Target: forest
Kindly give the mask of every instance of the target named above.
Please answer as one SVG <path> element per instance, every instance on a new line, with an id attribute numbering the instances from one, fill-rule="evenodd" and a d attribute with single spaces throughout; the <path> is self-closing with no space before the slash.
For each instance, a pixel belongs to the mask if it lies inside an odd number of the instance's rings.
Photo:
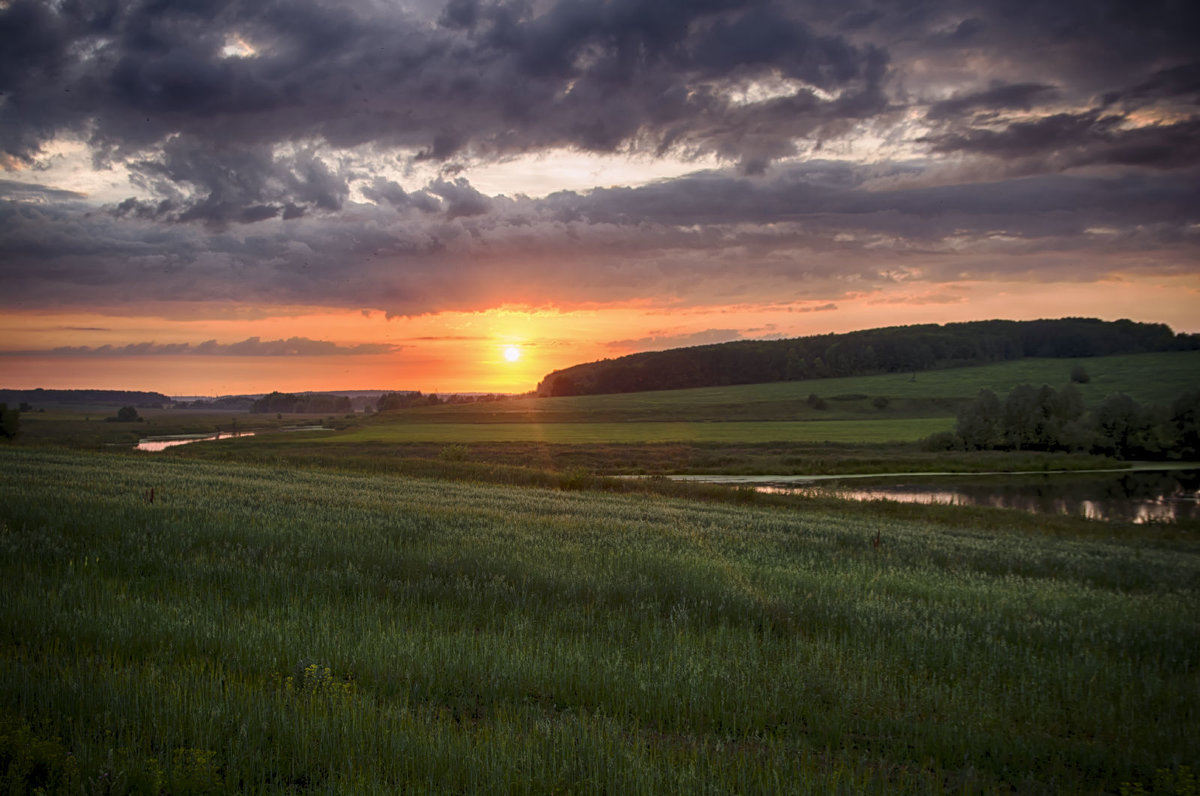
<path id="1" fill-rule="evenodd" d="M 1028 357 L 1067 358 L 1200 349 L 1200 334 L 1175 334 L 1168 325 L 1080 318 L 1027 321 L 990 321 L 902 326 L 780 340 L 750 340 L 643 353 L 578 365 L 549 373 L 538 386 L 537 394 L 544 397 L 628 392 L 759 383 L 918 371 L 991 363 Z"/>

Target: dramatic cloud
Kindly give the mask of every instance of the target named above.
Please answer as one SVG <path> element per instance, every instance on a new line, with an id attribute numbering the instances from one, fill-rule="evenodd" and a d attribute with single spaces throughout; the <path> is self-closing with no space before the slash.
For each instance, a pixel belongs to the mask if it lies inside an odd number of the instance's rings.
<path id="1" fill-rule="evenodd" d="M 247 304 L 284 314 L 305 306 L 406 315 L 504 307 L 600 306 L 638 300 L 673 309 L 739 303 L 816 306 L 914 285 L 905 295 L 958 301 L 946 283 L 1001 280 L 1097 282 L 1196 275 L 1200 249 L 1200 4 L 1068 0 L 1052 3 L 727 0 L 415 0 L 409 3 L 201 0 L 184 3 L 11 0 L 0 6 L 0 200 L 0 309 L 30 313 L 87 308 L 169 316 L 172 303 Z M 214 351 L 145 344 L 142 352 L 264 355 L 273 344 L 253 339 Z M 277 342 L 308 353 L 371 353 L 300 339 Z M 619 345 L 678 343 L 642 328 Z M 73 347 L 77 355 L 119 356 L 137 349 Z M 679 341 L 711 334 L 688 328 Z"/>
<path id="2" fill-rule="evenodd" d="M 322 140 L 339 148 L 369 143 L 414 148 L 421 157 L 443 160 L 464 151 L 517 152 L 555 144 L 610 152 L 627 145 L 654 148 L 681 146 L 738 157 L 768 158 L 794 151 L 792 137 L 812 134 L 843 118 L 867 116 L 887 103 L 881 92 L 887 57 L 877 48 L 852 44 L 839 35 L 818 33 L 787 5 L 745 0 L 703 2 L 557 2 L 538 15 L 525 2 L 452 3 L 436 22 L 400 12 L 395 6 L 304 2 L 137 4 L 44 3 L 17 0 L 0 11 L 2 38 L 22 43 L 0 63 L 0 87 L 8 97 L 0 113 L 4 149 L 14 158 L 31 162 L 48 139 L 62 132 L 88 133 L 106 158 L 163 148 L 175 136 L 212 146 L 212 156 L 250 169 L 247 180 L 269 175 L 255 145 Z M 728 92 L 760 78 L 795 82 L 785 97 L 748 105 L 734 103 Z M 211 165 L 164 151 L 157 158 L 162 175 L 210 184 Z"/>
<path id="3" fill-rule="evenodd" d="M 757 178 L 712 171 L 640 187 L 557 193 L 542 199 L 486 198 L 463 179 L 433 182 L 421 191 L 392 196 L 384 205 L 348 204 L 342 216 L 236 226 L 217 235 L 201 227 L 127 214 L 89 213 L 28 202 L 0 202 L 0 246 L 7 252 L 8 290 L 0 305 L 116 306 L 129 301 L 131 290 L 143 302 L 168 302 L 174 299 L 372 307 L 399 314 L 485 308 L 499 296 L 529 304 L 626 300 L 652 294 L 690 302 L 777 300 L 782 291 L 798 299 L 832 299 L 890 282 L 902 267 L 910 278 L 1004 278 L 1039 267 L 1036 255 L 1070 250 L 1081 255 L 1070 279 L 1099 279 L 1118 272 L 1171 273 L 1195 254 L 1200 220 L 1200 181 L 1161 169 L 1109 175 L 1050 175 L 963 184 L 924 185 L 905 168 L 886 170 L 814 161 Z M 1009 258 L 972 262 L 955 257 L 966 249 L 1009 252 Z M 1044 277 L 1061 278 L 1066 264 L 1057 263 Z M 440 202 L 436 213 L 419 206 L 424 200 Z"/>
<path id="4" fill-rule="evenodd" d="M 108 345 L 96 346 L 61 346 L 48 351 L 32 352 L 28 351 L 2 352 L 9 355 L 28 355 L 33 354 L 74 357 L 126 357 L 191 355 L 261 357 L 373 355 L 391 353 L 401 350 L 402 346 L 375 344 L 340 345 L 332 342 L 299 337 L 264 341 L 255 336 L 239 342 L 223 344 L 210 340 L 195 345 L 186 343 L 162 344 L 151 342 L 136 343 L 119 346 Z"/>
<path id="5" fill-rule="evenodd" d="M 985 90 L 974 92 L 933 103 L 926 116 L 931 119 L 959 118 L 967 111 L 985 110 L 987 111 L 1017 109 L 1030 110 L 1034 105 L 1050 98 L 1054 91 L 1054 86 L 1032 83 L 1000 85 Z"/>
<path id="6" fill-rule="evenodd" d="M 40 185 L 17 182 L 9 180 L 0 180 L 0 200 L 18 201 L 28 203 L 43 203 L 81 200 L 85 198 L 85 194 L 75 191 L 56 189 Z"/>
<path id="7" fill-rule="evenodd" d="M 1128 165 L 1172 169 L 1200 164 L 1200 118 L 1184 122 L 1123 129 L 1126 120 L 1119 116 L 1101 116 L 1095 113 L 1080 114 L 1058 114 L 1029 122 L 1013 122 L 1001 130 L 971 129 L 964 132 L 932 136 L 919 140 L 932 144 L 935 151 L 976 153 L 1007 159 L 1050 157 L 1059 169 L 1098 164 Z"/>
<path id="8" fill-rule="evenodd" d="M 731 341 L 741 338 L 741 331 L 734 329 L 709 329 L 698 332 L 686 333 L 667 333 L 655 332 L 646 337 L 614 341 L 606 343 L 607 347 L 624 351 L 637 350 L 665 349 L 704 345 Z"/>

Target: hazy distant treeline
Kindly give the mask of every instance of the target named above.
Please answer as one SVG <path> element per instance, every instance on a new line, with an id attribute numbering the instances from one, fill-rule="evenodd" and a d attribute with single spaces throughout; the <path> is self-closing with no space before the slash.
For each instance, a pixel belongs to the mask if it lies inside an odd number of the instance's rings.
<path id="1" fill-rule="evenodd" d="M 249 411 L 252 404 L 256 400 L 254 396 L 244 395 L 224 396 L 215 398 L 197 399 L 191 402 L 183 401 L 177 401 L 174 406 L 181 408 L 212 410 L 218 410 Z"/>
<path id="2" fill-rule="evenodd" d="M 375 407 L 379 412 L 383 412 L 423 406 L 434 406 L 442 404 L 458 404 L 497 401 L 505 399 L 507 395 L 496 393 L 446 394 L 448 395 L 426 394 L 416 391 L 400 391 L 382 394 L 375 403 Z"/>
<path id="3" fill-rule="evenodd" d="M 352 411 L 352 403 L 350 398 L 345 396 L 324 394 L 298 394 L 283 393 L 276 391 L 255 400 L 250 404 L 250 413 L 347 413 Z"/>
<path id="4" fill-rule="evenodd" d="M 15 406 L 26 404 L 36 408 L 49 405 L 131 405 L 140 408 L 155 408 L 172 405 L 172 399 L 166 395 L 156 392 L 88 389 L 39 389 L 17 390 L 6 389 L 0 390 L 0 401 Z"/>
<path id="5" fill-rule="evenodd" d="M 987 363 L 1031 357 L 1080 357 L 1200 349 L 1200 334 L 1175 334 L 1167 325 L 1079 318 L 1028 321 L 989 321 L 892 327 L 781 340 L 742 341 L 638 354 L 574 366 L 548 374 L 538 386 L 537 395 L 554 396 L 630 392 L 916 371 Z"/>

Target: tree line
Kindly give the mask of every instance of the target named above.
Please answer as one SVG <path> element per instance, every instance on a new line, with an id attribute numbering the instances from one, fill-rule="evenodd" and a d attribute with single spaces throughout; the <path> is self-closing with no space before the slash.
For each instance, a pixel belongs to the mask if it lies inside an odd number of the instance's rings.
<path id="1" fill-rule="evenodd" d="M 312 413 L 316 414 L 347 413 L 352 411 L 352 400 L 345 396 L 322 394 L 292 394 L 275 391 L 253 401 L 250 405 L 249 412 L 254 413 Z"/>
<path id="2" fill-rule="evenodd" d="M 636 354 L 578 365 L 549 373 L 537 387 L 538 396 L 584 395 L 755 383 L 902 372 L 981 364 L 1030 357 L 1080 357 L 1200 349 L 1200 334 L 1175 334 L 1167 325 L 1079 318 L 1028 321 L 991 321 L 903 326 L 780 340 L 741 341 Z"/>
<path id="3" fill-rule="evenodd" d="M 0 391 L 0 401 L 10 405 L 27 404 L 31 406 L 60 405 L 132 405 L 138 408 L 159 408 L 171 405 L 173 401 L 167 395 L 155 392 L 119 390 L 77 389 L 38 389 L 20 390 L 4 389 Z"/>
<path id="4" fill-rule="evenodd" d="M 1036 387 L 1026 384 L 1015 387 L 1002 399 L 990 390 L 983 390 L 958 413 L 955 431 L 936 434 L 926 440 L 927 448 L 944 450 L 1019 450 L 1093 452 L 1125 459 L 1200 458 L 1200 390 L 1183 394 L 1168 406 L 1145 406 L 1123 393 L 1110 394 L 1091 410 L 1085 408 L 1082 395 L 1073 383 L 1057 390 L 1047 385 Z"/>
<path id="5" fill-rule="evenodd" d="M 474 394 L 460 394 L 456 393 L 441 395 L 434 393 L 424 394 L 419 391 L 400 391 L 382 394 L 375 403 L 376 410 L 380 412 L 424 406 L 434 406 L 444 404 L 462 404 L 499 401 L 508 399 L 508 395 L 498 393 Z"/>
<path id="6" fill-rule="evenodd" d="M 442 401 L 437 394 L 424 395 L 419 391 L 401 391 L 382 394 L 376 402 L 376 408 L 379 412 L 423 406 L 439 405 Z"/>

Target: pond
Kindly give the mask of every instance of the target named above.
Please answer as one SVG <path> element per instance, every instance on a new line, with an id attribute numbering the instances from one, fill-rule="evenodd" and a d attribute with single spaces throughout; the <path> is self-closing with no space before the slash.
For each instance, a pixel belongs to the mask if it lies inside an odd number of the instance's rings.
<path id="1" fill-rule="evenodd" d="M 136 450 L 155 452 L 161 451 L 169 447 L 203 441 L 225 439 L 233 437 L 241 437 L 254 436 L 255 432 L 219 432 L 211 434 L 173 435 L 167 436 L 153 436 L 142 439 L 135 447 Z"/>
<path id="2" fill-rule="evenodd" d="M 1000 507 L 1042 514 L 1069 514 L 1096 519 L 1140 523 L 1159 523 L 1200 518 L 1200 467 L 1191 464 L 1188 468 L 1142 468 L 1103 472 L 1006 473 L 984 474 L 901 474 L 889 476 L 761 476 L 745 477 L 697 476 L 672 478 L 750 486 L 761 492 L 822 495 L 855 500 L 886 500 L 917 503 Z"/>

